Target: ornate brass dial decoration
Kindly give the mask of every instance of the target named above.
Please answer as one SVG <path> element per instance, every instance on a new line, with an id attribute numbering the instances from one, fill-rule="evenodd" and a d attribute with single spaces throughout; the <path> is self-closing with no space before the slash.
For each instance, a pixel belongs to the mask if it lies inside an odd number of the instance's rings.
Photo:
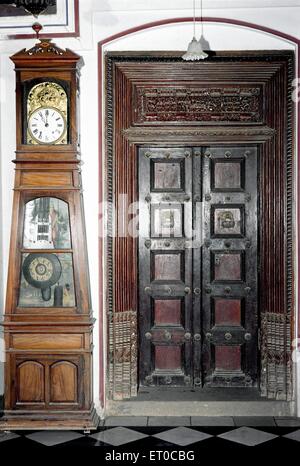
<path id="1" fill-rule="evenodd" d="M 63 144 L 67 144 L 68 101 L 66 92 L 58 83 L 48 81 L 36 85 L 30 90 L 27 101 L 27 143 L 35 145 L 42 144 L 49 144 L 54 145 Z"/>
<path id="2" fill-rule="evenodd" d="M 28 284 L 32 285 L 33 287 L 41 290 L 42 297 L 44 301 L 50 301 L 51 297 L 51 287 L 57 283 L 61 276 L 62 272 L 62 265 L 56 254 L 30 253 L 25 259 L 23 265 L 23 271 L 24 277 Z"/>
<path id="3" fill-rule="evenodd" d="M 29 270 L 29 274 L 31 275 L 32 279 L 39 282 L 43 282 L 48 281 L 51 277 L 53 273 L 53 266 L 52 264 L 47 258 L 43 257 L 37 257 L 30 263 Z"/>

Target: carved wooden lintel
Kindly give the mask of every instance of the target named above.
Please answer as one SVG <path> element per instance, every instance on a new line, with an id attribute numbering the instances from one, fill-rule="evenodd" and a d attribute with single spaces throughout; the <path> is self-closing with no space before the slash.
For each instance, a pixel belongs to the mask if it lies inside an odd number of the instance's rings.
<path id="1" fill-rule="evenodd" d="M 133 100 L 135 119 L 135 124 L 149 124 L 153 125 L 164 124 L 168 125 L 175 122 L 196 124 L 208 122 L 212 124 L 224 124 L 237 123 L 245 125 L 251 123 L 263 123 L 263 89 L 261 86 L 241 85 L 212 86 L 207 84 L 199 83 L 184 87 L 176 85 L 169 85 L 155 87 L 151 86 L 136 86 Z"/>
<path id="2" fill-rule="evenodd" d="M 242 136 L 244 142 L 258 142 L 262 143 L 273 138 L 276 133 L 276 130 L 267 126 L 239 127 L 232 127 L 228 128 L 220 127 L 166 127 L 162 128 L 136 127 L 132 126 L 122 131 L 125 138 L 131 143 L 136 144 L 147 143 L 178 142 L 183 143 L 185 142 L 198 144 L 203 143 L 208 143 L 220 141 L 239 142 Z"/>

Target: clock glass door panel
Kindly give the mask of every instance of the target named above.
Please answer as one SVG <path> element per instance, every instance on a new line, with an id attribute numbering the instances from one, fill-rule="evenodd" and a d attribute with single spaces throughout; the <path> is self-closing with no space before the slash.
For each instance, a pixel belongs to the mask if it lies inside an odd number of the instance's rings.
<path id="1" fill-rule="evenodd" d="M 73 261 L 71 253 L 36 253 L 22 254 L 22 266 L 19 299 L 19 307 L 74 307 L 76 304 L 75 300 L 74 283 Z"/>
<path id="2" fill-rule="evenodd" d="M 60 199 L 52 197 L 40 197 L 27 202 L 25 209 L 24 229 L 23 240 L 23 247 L 27 249 L 71 249 L 69 213 L 68 203 Z"/>
<path id="3" fill-rule="evenodd" d="M 234 147 L 223 146 L 196 148 L 140 148 L 139 153 L 139 180 L 140 226 L 139 250 L 140 386 L 240 387 L 257 386 L 257 168 L 257 148 L 242 146 Z"/>
<path id="4" fill-rule="evenodd" d="M 24 220 L 20 286 L 18 307 L 41 307 L 45 308 L 56 307 L 76 307 L 74 280 L 73 257 L 72 251 L 69 208 L 69 204 L 60 198 L 46 196 L 32 199 L 26 203 L 25 208 Z"/>

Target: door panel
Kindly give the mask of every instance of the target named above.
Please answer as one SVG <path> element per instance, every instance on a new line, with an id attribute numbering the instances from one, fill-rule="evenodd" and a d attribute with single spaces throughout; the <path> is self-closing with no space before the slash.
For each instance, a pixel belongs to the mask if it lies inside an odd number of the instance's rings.
<path id="1" fill-rule="evenodd" d="M 83 409 L 85 401 L 84 392 L 84 367 L 87 363 L 83 357 L 76 355 L 67 355 L 63 354 L 57 355 L 39 354 L 29 355 L 19 355 L 13 356 L 12 363 L 14 378 L 19 382 L 15 385 L 15 389 L 12 393 L 13 397 L 13 404 L 15 409 L 32 409 L 32 405 L 36 405 L 36 409 L 41 409 L 48 410 L 53 407 L 58 410 L 64 410 L 67 404 L 74 409 Z"/>
<path id="2" fill-rule="evenodd" d="M 53 403 L 78 403 L 78 395 L 77 380 L 78 382 L 77 366 L 69 361 L 61 361 L 54 364 L 50 367 L 50 401 Z"/>
<path id="3" fill-rule="evenodd" d="M 140 385 L 236 386 L 256 385 L 257 374 L 257 148 L 252 146 L 220 147 L 222 146 L 199 148 L 140 148 L 139 153 L 139 191 L 140 213 L 139 262 L 139 283 Z"/>
<path id="4" fill-rule="evenodd" d="M 202 297 L 203 346 L 202 353 L 204 385 L 211 386 L 250 386 L 256 384 L 257 370 L 257 148 L 252 146 L 222 147 L 204 147 L 203 168 L 203 207 L 204 229 Z"/>
<path id="5" fill-rule="evenodd" d="M 191 288 L 192 284 L 192 251 L 186 247 L 187 240 L 191 238 L 192 224 L 192 150 L 183 148 L 159 149 L 140 149 L 139 154 L 140 231 L 139 244 L 139 254 L 140 338 L 140 384 L 170 385 L 174 386 L 188 384 L 192 382 L 192 352 L 191 348 L 192 302 Z"/>
<path id="6" fill-rule="evenodd" d="M 45 367 L 41 364 L 35 361 L 27 361 L 20 364 L 17 368 L 18 387 L 17 398 L 18 403 L 45 403 Z"/>

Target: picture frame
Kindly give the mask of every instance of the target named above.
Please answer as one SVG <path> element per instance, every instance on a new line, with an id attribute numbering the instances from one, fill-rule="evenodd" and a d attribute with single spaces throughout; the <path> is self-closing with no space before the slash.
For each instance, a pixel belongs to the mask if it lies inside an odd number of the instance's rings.
<path id="1" fill-rule="evenodd" d="M 5 14 L 5 9 L 3 5 L 0 5 L 0 40 L 11 39 L 22 39 L 33 38 L 36 36 L 32 31 L 32 26 L 34 22 L 40 22 L 43 27 L 42 33 L 40 35 L 41 38 L 70 37 L 79 37 L 79 0 L 57 0 L 56 9 L 56 13 L 46 14 L 41 14 L 37 19 L 32 15 L 23 14 L 18 16 Z M 1 14 L 1 6 L 3 6 L 3 17 Z"/>

